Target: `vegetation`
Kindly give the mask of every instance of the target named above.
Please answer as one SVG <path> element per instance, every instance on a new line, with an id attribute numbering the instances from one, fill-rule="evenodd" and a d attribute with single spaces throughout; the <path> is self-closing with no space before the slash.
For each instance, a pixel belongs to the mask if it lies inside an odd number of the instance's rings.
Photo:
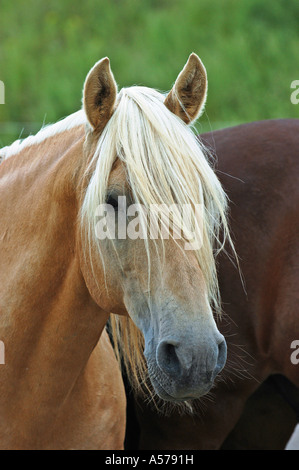
<path id="1" fill-rule="evenodd" d="M 290 100 L 290 83 L 299 77 L 299 0 L 155 0 L 52 0 L 48 2 L 40 0 L 1 0 L 0 11 L 0 80 L 5 83 L 5 105 L 0 105 L 0 147 L 9 143 L 19 136 L 23 128 L 23 136 L 38 130 L 43 122 L 53 122 L 77 110 L 81 105 L 82 86 L 86 75 L 93 64 L 104 56 L 109 56 L 114 74 L 120 87 L 138 84 L 168 90 L 192 51 L 198 53 L 207 68 L 209 81 L 209 95 L 205 113 L 198 130 L 207 130 L 237 123 L 263 119 L 286 117 L 299 117 L 299 105 L 293 105 Z"/>

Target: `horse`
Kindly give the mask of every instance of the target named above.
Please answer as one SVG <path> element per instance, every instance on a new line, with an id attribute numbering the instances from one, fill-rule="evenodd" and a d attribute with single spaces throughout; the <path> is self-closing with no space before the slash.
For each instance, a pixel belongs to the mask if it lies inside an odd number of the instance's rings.
<path id="1" fill-rule="evenodd" d="M 230 213 L 229 223 L 239 261 L 239 270 L 223 250 L 218 260 L 218 276 L 224 313 L 217 323 L 219 329 L 226 339 L 228 350 L 226 365 L 210 393 L 193 402 L 193 414 L 181 414 L 175 409 L 164 415 L 137 395 L 129 408 L 136 413 L 135 423 L 129 415 L 127 439 L 131 447 L 143 449 L 198 449 L 283 449 L 294 428 L 299 416 L 299 377 L 298 350 L 294 349 L 299 339 L 298 295 L 299 269 L 299 225 L 298 221 L 299 193 L 299 119 L 279 119 L 248 123 L 204 134 L 198 137 L 216 157 L 215 170 L 229 198 Z"/>
<path id="2" fill-rule="evenodd" d="M 167 95 L 146 87 L 128 87 L 119 91 L 107 57 L 97 62 L 87 75 L 83 90 L 83 109 L 27 138 L 0 150 L 1 263 L 0 286 L 0 337 L 5 347 L 5 364 L 0 367 L 0 444 L 3 449 L 122 449 L 124 440 L 126 401 L 121 373 L 105 328 L 111 314 L 116 341 L 124 338 L 122 345 L 132 375 L 140 385 L 146 369 L 154 393 L 171 402 L 181 402 L 202 396 L 210 390 L 226 362 L 226 341 L 216 326 L 215 316 L 220 306 L 215 256 L 230 239 L 227 221 L 227 198 L 204 149 L 190 126 L 203 110 L 207 91 L 206 68 L 193 52 Z M 131 208 L 153 208 L 158 236 L 150 238 L 142 210 L 138 225 Z M 171 226 L 168 238 L 163 233 L 170 204 L 174 208 L 170 216 Z M 182 209 L 191 206 L 191 216 L 182 222 Z M 198 207 L 203 208 L 201 217 L 196 217 Z M 112 237 L 112 226 L 117 229 L 116 238 Z M 176 236 L 180 227 L 182 236 Z"/>

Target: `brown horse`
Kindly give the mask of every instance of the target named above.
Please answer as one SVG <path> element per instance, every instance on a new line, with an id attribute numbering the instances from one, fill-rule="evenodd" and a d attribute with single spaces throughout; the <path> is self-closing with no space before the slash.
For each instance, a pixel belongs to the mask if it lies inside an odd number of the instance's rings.
<path id="1" fill-rule="evenodd" d="M 92 68 L 85 82 L 83 99 L 84 109 L 24 140 L 0 150 L 0 207 L 1 221 L 0 244 L 0 338 L 5 346 L 5 365 L 0 365 L 0 446 L 5 449 L 96 449 L 117 449 L 123 446 L 125 427 L 125 395 L 120 371 L 104 328 L 111 312 L 120 316 L 117 324 L 135 347 L 127 350 L 128 363 L 139 381 L 145 368 L 137 329 L 129 318 L 141 329 L 145 339 L 145 355 L 152 385 L 161 398 L 177 401 L 199 397 L 209 391 L 226 361 L 226 342 L 218 329 L 212 312 L 219 304 L 218 288 L 214 252 L 221 249 L 220 230 L 229 238 L 226 219 L 226 196 L 199 143 L 187 124 L 197 117 L 205 102 L 207 83 L 204 67 L 196 54 L 192 54 L 168 96 L 144 87 L 131 87 L 119 93 L 107 58 L 101 60 Z M 148 239 L 141 213 L 138 224 L 127 211 L 133 205 L 153 209 L 159 229 L 157 239 Z M 202 219 L 191 217 L 181 225 L 181 207 L 204 207 Z M 172 229 L 168 239 L 161 236 L 169 204 L 175 206 L 171 217 Z M 181 226 L 184 231 L 180 239 L 175 236 Z M 118 236 L 111 236 L 116 225 Z M 137 224 L 144 230 L 138 232 Z"/>
<path id="2" fill-rule="evenodd" d="M 281 374 L 299 388 L 298 350 L 293 349 L 299 338 L 298 294 L 299 269 L 299 120 L 272 120 L 242 125 L 202 135 L 202 140 L 217 156 L 217 173 L 230 199 L 230 223 L 242 273 L 242 283 L 238 270 L 224 253 L 219 260 L 219 278 L 224 315 L 218 326 L 228 343 L 228 361 L 218 381 L 208 397 L 194 403 L 196 412 L 191 416 L 172 411 L 166 417 L 158 413 L 140 398 L 136 407 L 140 436 L 140 449 L 211 449 L 228 448 L 283 448 L 296 422 L 295 414 L 267 379 L 274 374 Z M 256 429 L 254 437 L 252 428 L 253 423 L 266 426 Z M 282 420 L 281 425 L 275 420 L 275 416 Z M 269 420 L 267 427 L 263 415 Z"/>

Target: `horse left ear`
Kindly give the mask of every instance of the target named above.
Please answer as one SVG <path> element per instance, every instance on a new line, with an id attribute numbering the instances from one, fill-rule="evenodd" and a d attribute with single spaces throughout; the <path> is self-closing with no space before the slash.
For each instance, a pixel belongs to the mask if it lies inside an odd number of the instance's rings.
<path id="1" fill-rule="evenodd" d="M 178 116 L 188 125 L 202 114 L 207 96 L 207 76 L 205 68 L 198 56 L 194 53 L 192 53 L 183 69 L 180 73 L 172 89 L 166 98 L 164 103 L 169 110 Z"/>
<path id="2" fill-rule="evenodd" d="M 117 85 L 110 68 L 110 60 L 106 57 L 97 62 L 87 75 L 84 86 L 83 97 L 83 104 L 86 115 L 91 126 L 96 130 L 102 129 L 105 126 L 112 115 L 117 94 Z"/>

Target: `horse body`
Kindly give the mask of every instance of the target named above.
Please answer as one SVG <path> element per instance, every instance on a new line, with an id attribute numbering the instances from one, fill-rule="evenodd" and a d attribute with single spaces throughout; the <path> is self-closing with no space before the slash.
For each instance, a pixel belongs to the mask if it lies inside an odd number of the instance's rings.
<path id="1" fill-rule="evenodd" d="M 212 390 L 210 402 L 204 396 L 195 408 L 199 410 L 192 416 L 182 415 L 174 411 L 167 416 L 162 416 L 139 400 L 136 408 L 140 429 L 140 447 L 151 449 L 219 449 L 242 414 L 246 401 L 271 374 L 281 374 L 288 378 L 295 386 L 299 387 L 299 366 L 291 362 L 291 343 L 299 338 L 298 304 L 299 260 L 299 229 L 298 218 L 299 196 L 299 120 L 278 120 L 252 123 L 201 135 L 203 142 L 217 154 L 217 173 L 230 199 L 230 224 L 244 282 L 243 286 L 238 270 L 224 253 L 219 256 L 219 278 L 224 314 L 218 325 L 228 344 L 228 361 L 222 373 L 223 381 L 219 381 Z M 263 431 L 258 429 L 260 449 L 263 444 Z M 273 429 L 267 432 L 277 432 Z"/>
<path id="2" fill-rule="evenodd" d="M 22 153 L 3 162 L 0 167 L 1 217 L 1 317 L 0 336 L 6 347 L 6 364 L 1 367 L 1 388 L 0 399 L 1 419 L 0 440 L 2 448 L 123 448 L 125 397 L 121 378 L 113 351 L 104 328 L 108 317 L 92 300 L 82 277 L 76 248 L 78 241 L 76 230 L 78 209 L 77 181 L 82 163 L 77 158 L 84 141 L 84 129 L 77 127 L 47 140 L 46 151 L 44 142 L 25 148 Z"/>
<path id="3" fill-rule="evenodd" d="M 219 133 L 219 139 L 223 146 L 220 150 L 221 158 L 219 170 L 241 179 L 242 183 L 233 178 L 228 187 L 228 179 L 226 175 L 220 176 L 232 201 L 231 212 L 232 228 L 240 251 L 241 267 L 245 281 L 246 297 L 240 291 L 235 293 L 239 311 L 246 312 L 246 322 L 242 322 L 242 314 L 237 318 L 237 310 L 234 306 L 234 317 L 228 306 L 228 315 L 238 322 L 238 329 L 243 337 L 250 339 L 251 346 L 249 351 L 258 361 L 264 374 L 281 373 L 299 387 L 299 370 L 291 360 L 291 344 L 299 335 L 299 328 L 297 307 L 298 303 L 298 289 L 299 229 L 298 218 L 299 196 L 299 162 L 298 158 L 299 138 L 299 120 L 278 120 L 248 124 L 227 132 L 232 142 L 237 142 L 228 156 L 225 132 Z M 229 301 L 230 289 L 225 272 L 228 264 L 222 263 L 220 272 L 224 303 Z M 243 149 L 241 155 L 240 141 Z"/>

